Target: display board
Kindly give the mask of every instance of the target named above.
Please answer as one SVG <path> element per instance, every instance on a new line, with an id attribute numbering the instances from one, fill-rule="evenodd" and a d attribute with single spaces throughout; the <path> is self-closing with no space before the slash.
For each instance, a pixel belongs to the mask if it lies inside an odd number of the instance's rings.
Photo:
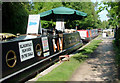
<path id="1" fill-rule="evenodd" d="M 28 23 L 27 30 L 27 34 L 35 34 L 42 33 L 42 30 L 40 20 L 40 15 L 29 15 Z"/>
<path id="2" fill-rule="evenodd" d="M 20 58 L 21 62 L 25 61 L 26 60 L 30 59 L 34 57 L 34 53 L 32 40 L 28 41 L 22 42 L 19 42 L 19 46 Z"/>
<path id="3" fill-rule="evenodd" d="M 45 57 L 49 55 L 49 51 L 48 38 L 46 37 L 42 37 L 42 42 L 43 50 L 44 54 L 43 52 L 44 57 Z"/>
<path id="4" fill-rule="evenodd" d="M 58 30 L 59 30 L 63 32 L 65 30 L 64 21 L 56 21 L 56 27 L 54 27 Z"/>

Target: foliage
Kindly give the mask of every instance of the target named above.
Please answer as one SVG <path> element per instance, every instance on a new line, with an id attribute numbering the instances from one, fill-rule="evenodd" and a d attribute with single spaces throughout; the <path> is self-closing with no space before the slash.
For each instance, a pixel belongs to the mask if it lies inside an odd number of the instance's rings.
<path id="1" fill-rule="evenodd" d="M 120 47 L 120 29 L 119 27 L 116 31 L 116 35 L 115 38 L 116 36 L 115 41 L 116 46 Z"/>
<path id="2" fill-rule="evenodd" d="M 116 44 L 114 40 L 113 42 L 115 53 L 115 61 L 118 67 L 119 66 L 120 68 L 120 50 L 119 52 L 120 46 L 119 48 Z"/>
<path id="3" fill-rule="evenodd" d="M 65 27 L 67 28 L 71 28 L 75 29 L 77 23 L 78 27 L 78 29 L 85 29 L 100 28 L 102 27 L 101 22 L 99 19 L 99 17 L 96 12 L 95 9 L 98 4 L 97 3 L 87 2 L 35 2 L 31 3 L 27 2 L 7 2 L 9 3 L 3 2 L 2 5 L 2 16 L 3 14 L 2 19 L 3 17 L 2 24 L 3 22 L 2 26 L 3 32 L 16 33 L 14 34 L 19 33 L 25 33 L 26 31 L 28 19 L 28 15 L 31 14 L 38 14 L 45 11 L 58 7 L 62 6 L 71 8 L 77 10 L 82 11 L 88 14 L 89 15 L 85 18 L 81 20 L 69 21 L 71 20 L 66 21 L 65 23 Z M 45 21 L 41 20 L 42 28 L 51 28 L 55 27 L 56 23 L 51 20 L 52 21 Z"/>
<path id="4" fill-rule="evenodd" d="M 67 3 L 63 6 L 71 8 L 81 11 L 82 11 L 88 14 L 89 15 L 85 18 L 81 20 L 77 20 L 76 22 L 76 20 L 71 22 L 70 21 L 66 22 L 67 27 L 66 25 L 66 27 L 70 28 L 74 28 L 74 30 L 77 23 L 78 25 L 78 29 L 87 29 L 89 27 L 96 28 L 97 26 L 95 25 L 99 23 L 97 23 L 98 19 L 98 15 L 96 13 L 94 7 L 95 9 L 95 4 L 91 2 L 81 2 L 77 3 L 73 2 L 69 3 L 70 2 L 65 2 Z M 70 5 L 67 5 L 68 4 Z M 72 26 L 69 26 L 70 25 Z"/>
<path id="5" fill-rule="evenodd" d="M 96 40 L 92 41 L 92 43 L 85 47 L 86 48 L 82 49 L 86 51 L 83 51 L 83 54 L 89 54 L 93 52 L 98 46 L 99 44 L 102 40 Z M 81 53 L 82 53 L 82 52 L 81 51 Z"/>
<path id="6" fill-rule="evenodd" d="M 55 8 L 61 6 L 63 6 L 62 3 L 58 2 L 43 2 L 37 3 L 39 2 L 34 2 L 34 5 L 33 10 L 30 10 L 35 13 L 33 14 L 38 14 L 45 11 Z M 41 20 L 42 28 L 51 28 L 55 27 L 55 25 L 56 23 L 52 21 L 45 21 Z"/>
<path id="7" fill-rule="evenodd" d="M 108 12 L 108 15 L 107 16 L 111 19 L 108 20 L 110 25 L 117 27 L 119 25 L 120 17 L 120 10 L 119 12 L 120 6 L 120 0 L 118 3 L 117 0 L 115 1 L 117 2 L 104 2 L 105 5 L 108 5 L 104 7 L 102 10 L 105 8 Z M 107 8 L 110 7 L 110 9 Z"/>
<path id="8" fill-rule="evenodd" d="M 120 28 L 119 30 L 120 26 L 120 10 L 119 12 L 120 6 L 120 1 L 119 0 L 115 0 L 115 2 L 102 2 L 107 6 L 103 7 L 99 7 L 99 10 L 96 12 L 99 12 L 105 9 L 109 12 L 108 13 L 107 15 L 110 19 L 108 21 L 109 27 L 111 25 L 114 29 L 115 27 L 115 42 L 117 46 L 120 46 Z"/>
<path id="9" fill-rule="evenodd" d="M 112 2 L 107 3 L 109 7 L 110 5 L 111 9 L 107 11 L 109 12 L 108 16 L 110 17 L 109 23 L 110 22 L 111 25 L 116 27 L 116 31 L 115 38 L 116 36 L 115 42 L 118 47 L 120 46 L 120 23 L 119 25 L 120 21 L 120 10 L 119 12 L 120 6 L 120 1 L 118 2 L 110 3 Z M 118 0 L 116 0 L 116 1 L 117 1 Z M 119 29 L 118 30 L 118 28 L 119 28 Z"/>
<path id="10" fill-rule="evenodd" d="M 71 21 L 69 20 L 65 23 L 65 27 L 68 28 L 74 28 L 75 30 L 76 24 L 78 24 L 78 29 L 85 28 L 83 29 L 87 29 L 87 27 L 98 28 L 100 26 L 100 22 L 102 21 L 98 20 L 98 17 L 97 12 L 96 14 L 94 7 L 95 9 L 95 4 L 91 2 L 47 2 L 43 3 L 45 2 L 39 3 L 35 2 L 34 5 L 33 9 L 32 11 L 37 14 L 51 9 L 62 6 L 70 8 L 77 10 L 82 11 L 88 14 L 87 18 L 81 19 L 83 20 L 79 20 Z M 51 28 L 55 27 L 55 22 L 49 21 L 41 21 L 42 27 L 45 28 L 51 27 Z"/>
<path id="11" fill-rule="evenodd" d="M 26 9 L 24 5 L 27 3 L 17 2 L 8 2 L 10 3 L 6 2 L 3 2 L 2 5 L 2 32 L 17 33 L 25 33 L 27 25 L 28 13 L 29 13 L 27 9 Z"/>
<path id="12" fill-rule="evenodd" d="M 109 24 L 113 26 L 114 28 L 115 26 L 115 39 L 114 43 L 115 53 L 115 60 L 117 65 L 118 71 L 118 77 L 120 80 L 120 49 L 119 51 L 120 47 L 120 10 L 119 12 L 120 8 L 120 1 L 118 0 L 114 0 L 117 2 L 108 2 L 103 4 L 107 4 L 109 8 L 110 7 L 111 7 L 110 10 L 107 11 L 109 12 L 108 15 L 110 19 L 109 20 Z"/>
<path id="13" fill-rule="evenodd" d="M 111 28 L 109 26 L 109 22 L 107 21 L 103 21 L 101 24 L 102 28 L 104 29 L 108 28 L 106 29 Z"/>
<path id="14" fill-rule="evenodd" d="M 69 59 L 71 60 L 63 63 L 59 66 L 46 75 L 41 77 L 41 78 L 38 79 L 36 83 L 38 83 L 40 81 L 65 81 L 69 80 L 69 79 L 74 71 L 76 70 L 85 59 L 89 57 L 89 56 L 85 54 L 89 54 L 93 52 L 97 47 L 101 41 L 102 40 L 93 40 L 92 42 L 81 51 L 77 53 Z"/>
<path id="15" fill-rule="evenodd" d="M 117 70 L 118 74 L 118 78 L 120 81 L 120 49 L 119 51 L 120 47 L 120 46 L 118 46 L 116 45 L 116 41 L 113 41 L 114 48 L 115 56 L 115 61 L 117 68 L 118 72 Z"/>

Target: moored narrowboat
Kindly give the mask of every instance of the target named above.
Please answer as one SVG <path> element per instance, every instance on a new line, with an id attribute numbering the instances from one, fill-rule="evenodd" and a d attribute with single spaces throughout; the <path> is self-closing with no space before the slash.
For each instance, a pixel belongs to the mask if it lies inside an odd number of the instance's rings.
<path id="1" fill-rule="evenodd" d="M 89 42 L 90 41 L 92 37 L 91 30 L 76 30 L 79 32 L 81 39 L 85 42 Z"/>
<path id="2" fill-rule="evenodd" d="M 83 12 L 77 11 L 79 10 L 74 10 L 70 8 L 62 7 L 57 7 L 59 8 L 52 9 L 47 11 L 40 14 L 34 15 L 29 15 L 27 30 L 26 34 L 18 34 L 14 36 L 12 36 L 9 34 L 7 34 L 7 36 L 2 34 L 0 37 L 1 37 L 0 46 L 2 50 L 0 50 L 1 51 L 0 58 L 1 59 L 0 62 L 0 82 L 6 83 L 9 82 L 16 83 L 25 81 L 25 79 L 30 78 L 31 78 L 31 76 L 35 75 L 45 68 L 59 59 L 59 55 L 63 55 L 67 53 L 67 54 L 81 47 L 83 44 L 81 40 L 81 38 L 78 32 L 74 31 L 70 31 L 69 33 L 65 33 L 64 20 L 65 22 L 68 18 L 71 20 L 79 20 L 87 16 L 87 14 Z M 51 30 L 41 28 L 40 17 L 43 21 L 44 20 L 52 21 L 50 20 L 52 19 L 56 21 L 56 25 L 55 29 Z M 12 37 L 7 37 L 10 36 Z"/>
<path id="3" fill-rule="evenodd" d="M 79 33 L 81 38 L 84 42 L 88 42 L 98 36 L 98 30 L 97 29 L 93 29 L 91 30 L 77 30 Z"/>
<path id="4" fill-rule="evenodd" d="M 46 66 L 51 64 L 58 59 L 59 55 L 62 55 L 73 51 L 77 49 L 83 45 L 81 39 L 81 38 L 78 32 L 68 33 L 63 33 L 59 32 L 54 34 L 54 32 L 43 29 L 43 32 L 40 34 L 26 34 L 12 37 L 12 36 L 9 34 L 6 35 L 9 36 L 10 35 L 11 37 L 10 39 L 10 37 L 7 39 L 2 33 L 2 37 L 4 38 L 1 38 L 0 45 L 2 49 L 0 53 L 1 59 L 0 57 L 1 68 L 0 66 L 1 73 L 0 82 L 6 83 L 11 81 L 13 83 L 15 82 L 16 83 L 20 81 L 22 82 L 25 79 L 33 74 L 35 74 L 35 75 L 42 69 L 46 67 Z"/>

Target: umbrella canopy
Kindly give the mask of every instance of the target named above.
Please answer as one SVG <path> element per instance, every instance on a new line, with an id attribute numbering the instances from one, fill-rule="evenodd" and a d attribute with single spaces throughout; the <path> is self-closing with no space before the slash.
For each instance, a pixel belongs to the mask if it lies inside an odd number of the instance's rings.
<path id="1" fill-rule="evenodd" d="M 78 20 L 82 19 L 82 18 L 87 16 L 87 14 L 83 12 L 69 8 L 63 7 L 57 7 L 59 8 L 55 8 L 44 12 L 40 13 L 40 16 L 42 20 L 46 20 L 50 21 L 52 18 L 53 21 L 62 20 L 69 20 L 67 19 L 72 20 Z"/>

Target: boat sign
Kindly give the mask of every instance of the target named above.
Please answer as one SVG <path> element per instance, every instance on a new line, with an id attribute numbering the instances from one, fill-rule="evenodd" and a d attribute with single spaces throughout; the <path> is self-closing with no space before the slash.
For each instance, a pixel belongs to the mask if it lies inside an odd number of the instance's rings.
<path id="1" fill-rule="evenodd" d="M 33 44 L 31 39 L 30 41 L 20 42 L 19 43 L 19 49 L 21 62 L 25 61 L 26 60 L 30 59 L 34 57 Z"/>
<path id="2" fill-rule="evenodd" d="M 40 27 L 41 29 L 40 24 L 40 15 L 29 15 L 28 23 L 27 30 L 27 34 L 32 34 L 30 33 L 38 34 L 39 30 Z"/>
<path id="3" fill-rule="evenodd" d="M 48 42 L 48 38 L 46 37 L 42 37 L 42 40 L 43 52 L 45 52 L 49 50 Z"/>

